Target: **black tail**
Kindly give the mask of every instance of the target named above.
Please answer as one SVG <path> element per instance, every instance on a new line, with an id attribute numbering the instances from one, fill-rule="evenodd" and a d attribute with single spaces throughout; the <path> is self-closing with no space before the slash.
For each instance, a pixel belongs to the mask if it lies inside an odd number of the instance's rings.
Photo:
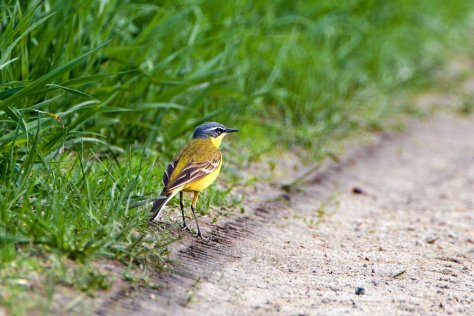
<path id="1" fill-rule="evenodd" d="M 150 221 L 154 220 L 157 216 L 158 218 L 161 212 L 164 208 L 168 202 L 175 194 L 171 194 L 173 195 L 162 195 L 157 199 L 154 202 L 152 207 L 150 211 L 151 215 L 150 217 Z"/>

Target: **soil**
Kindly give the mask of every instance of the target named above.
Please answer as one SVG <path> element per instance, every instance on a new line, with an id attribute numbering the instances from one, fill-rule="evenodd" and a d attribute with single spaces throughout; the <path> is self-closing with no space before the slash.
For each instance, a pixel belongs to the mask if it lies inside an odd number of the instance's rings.
<path id="1" fill-rule="evenodd" d="M 316 172 L 293 193 L 269 186 L 260 185 L 247 201 L 246 213 L 214 224 L 201 222 L 208 239 L 203 241 L 188 234 L 173 246 L 171 258 L 176 259 L 170 270 L 153 276 L 155 282 L 162 286 L 158 289 L 143 288 L 133 292 L 121 291 L 103 304 L 97 313 L 103 315 L 257 315 L 403 314 L 474 314 L 474 117 L 459 117 L 442 115 L 426 121 L 410 123 L 402 134 L 382 134 L 370 145 L 347 150 L 340 162 L 327 164 Z"/>

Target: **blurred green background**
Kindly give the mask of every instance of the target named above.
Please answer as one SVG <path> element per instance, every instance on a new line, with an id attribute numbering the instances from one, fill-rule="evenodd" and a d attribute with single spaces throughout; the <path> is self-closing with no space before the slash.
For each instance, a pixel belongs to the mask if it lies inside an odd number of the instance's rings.
<path id="1" fill-rule="evenodd" d="M 152 258 L 158 266 L 166 256 L 165 244 L 171 239 L 166 233 L 151 233 L 147 227 L 145 210 L 127 208 L 133 196 L 153 196 L 160 188 L 162 171 L 168 161 L 189 138 L 194 127 L 204 121 L 217 121 L 241 130 L 240 136 L 226 143 L 226 161 L 236 169 L 276 148 L 304 148 L 315 161 L 330 155 L 327 144 L 363 130 L 381 129 L 392 116 L 407 111 L 407 106 L 395 101 L 410 91 L 428 86 L 435 78 L 435 74 L 457 54 L 464 53 L 473 23 L 473 3 L 467 0 L 387 1 L 383 0 L 321 1 L 219 1 L 201 0 L 159 1 L 94 0 L 72 1 L 5 1 L 0 2 L 0 212 L 0 291 L 0 301 L 8 305 L 23 289 L 16 280 L 33 271 L 43 271 L 50 266 L 50 284 L 61 282 L 71 284 L 67 260 L 83 263 L 99 258 L 119 259 L 126 263 L 147 262 Z M 211 191 L 203 209 L 224 198 L 225 191 Z M 92 281 L 80 289 L 101 287 Z M 229 181 L 239 181 L 238 175 L 227 174 Z"/>

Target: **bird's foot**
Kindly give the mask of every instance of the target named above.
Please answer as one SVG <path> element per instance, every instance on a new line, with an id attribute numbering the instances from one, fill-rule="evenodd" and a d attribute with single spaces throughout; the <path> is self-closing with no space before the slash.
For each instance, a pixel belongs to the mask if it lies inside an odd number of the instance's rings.
<path id="1" fill-rule="evenodd" d="M 183 230 L 190 231 L 190 230 L 185 223 L 184 223 L 180 225 L 181 229 Z"/>
<path id="2" fill-rule="evenodd" d="M 198 233 L 197 232 L 196 237 L 204 241 L 208 241 L 210 239 L 208 238 L 203 236 L 201 232 L 199 230 Z"/>

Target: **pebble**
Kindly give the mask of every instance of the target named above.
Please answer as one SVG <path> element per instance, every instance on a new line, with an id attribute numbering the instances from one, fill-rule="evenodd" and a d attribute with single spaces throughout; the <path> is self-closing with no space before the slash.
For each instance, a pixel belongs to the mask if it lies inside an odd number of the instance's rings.
<path id="1" fill-rule="evenodd" d="M 448 237 L 454 239 L 458 239 L 458 235 L 457 234 L 453 232 L 449 232 Z"/>
<path id="2" fill-rule="evenodd" d="M 361 287 L 357 287 L 355 290 L 355 294 L 358 295 L 365 295 L 365 288 Z"/>
<path id="3" fill-rule="evenodd" d="M 433 244 L 435 242 L 439 239 L 439 237 L 435 235 L 429 235 L 425 237 L 425 242 L 430 243 L 428 244 Z"/>
<path id="4" fill-rule="evenodd" d="M 364 190 L 358 187 L 353 187 L 352 189 L 352 193 L 355 194 L 365 194 Z"/>

